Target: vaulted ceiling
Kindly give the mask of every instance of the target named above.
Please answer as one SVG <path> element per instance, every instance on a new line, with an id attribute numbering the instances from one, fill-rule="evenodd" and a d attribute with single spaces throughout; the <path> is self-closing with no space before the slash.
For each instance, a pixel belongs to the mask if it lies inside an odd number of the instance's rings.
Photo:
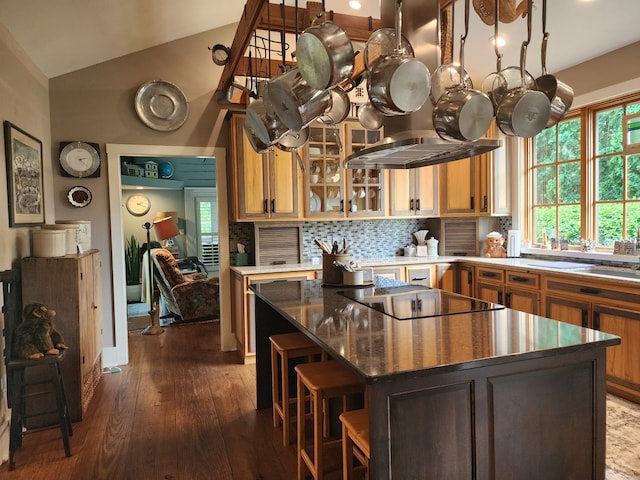
<path id="1" fill-rule="evenodd" d="M 243 0 L 111 0 L 107 2 L 95 0 L 0 0 L 0 21 L 47 77 L 51 78 L 173 40 L 241 21 L 244 9 Z M 640 16 L 640 1 L 630 0 L 549 0 L 549 17 L 547 25 L 550 34 L 547 67 L 550 72 L 555 72 L 640 40 L 640 31 L 637 27 L 637 20 Z M 490 72 L 495 68 L 494 50 L 489 40 L 493 33 L 493 27 L 483 23 L 476 14 L 472 14 L 469 35 L 466 46 L 465 63 L 469 71 Z M 502 35 L 508 38 L 509 44 L 503 50 L 504 56 L 503 65 L 516 65 L 521 42 L 525 37 L 525 22 L 520 18 L 511 23 L 500 25 Z M 541 36 L 541 0 L 534 0 L 533 32 L 528 67 L 536 77 L 540 72 L 539 48 Z M 349 9 L 346 0 L 325 0 L 326 10 L 366 17 L 378 11 L 378 0 L 361 0 L 363 7 L 359 14 Z M 464 3 L 458 0 L 456 4 L 455 37 L 458 38 L 463 26 L 462 12 Z M 285 0 L 285 6 L 306 8 L 306 0 Z"/>

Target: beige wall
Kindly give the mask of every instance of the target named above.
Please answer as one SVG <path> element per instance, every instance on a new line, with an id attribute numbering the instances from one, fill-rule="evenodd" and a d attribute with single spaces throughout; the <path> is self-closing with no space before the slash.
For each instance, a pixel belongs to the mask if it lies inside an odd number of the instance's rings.
<path id="1" fill-rule="evenodd" d="M 55 219 L 92 220 L 92 247 L 103 251 L 104 347 L 113 346 L 114 332 L 111 279 L 111 254 L 107 170 L 105 165 L 100 177 L 80 180 L 57 175 L 58 145 L 60 141 L 82 140 L 101 144 L 103 159 L 106 144 L 189 146 L 227 146 L 227 131 L 222 120 L 227 111 L 219 108 L 213 96 L 223 69 L 212 62 L 208 47 L 216 43 L 231 44 L 237 26 L 231 25 L 135 53 L 51 79 L 50 85 L 51 133 L 51 152 L 55 198 Z M 184 92 L 189 104 L 189 115 L 183 126 L 172 132 L 159 132 L 151 129 L 140 121 L 134 109 L 135 94 L 141 85 L 153 79 L 166 80 L 176 85 Z M 87 208 L 77 209 L 67 204 L 66 193 L 70 187 L 79 184 L 88 187 L 94 195 L 92 203 Z"/>
<path id="2" fill-rule="evenodd" d="M 48 81 L 44 76 L 32 63 L 2 25 L 0 25 L 0 118 L 3 122 L 7 120 L 38 139 L 43 143 L 44 191 L 45 216 L 47 221 L 54 218 L 52 175 L 49 150 L 50 134 Z M 0 233 L 0 270 L 19 268 L 19 259 L 30 254 L 29 228 L 9 228 L 9 217 L 7 203 L 7 191 L 6 170 L 3 165 L 0 169 Z M 0 462 L 8 460 L 8 411 L 6 401 L 6 374 L 3 360 L 0 364 L 1 391 L 0 396 Z M 0 156 L 5 165 L 4 134 Z M 0 331 L 4 326 L 4 317 L 0 322 Z M 2 344 L 0 348 L 4 351 L 4 342 L 1 338 Z"/>

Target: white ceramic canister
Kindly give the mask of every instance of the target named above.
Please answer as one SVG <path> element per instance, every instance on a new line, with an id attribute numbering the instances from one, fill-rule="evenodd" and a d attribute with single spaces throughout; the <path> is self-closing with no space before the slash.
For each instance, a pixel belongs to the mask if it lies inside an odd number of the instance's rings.
<path id="1" fill-rule="evenodd" d="M 63 257 L 66 253 L 66 232 L 62 230 L 36 229 L 31 229 L 32 247 L 32 255 L 35 257 Z"/>
<path id="2" fill-rule="evenodd" d="M 85 252 L 91 249 L 91 221 L 83 220 L 61 220 L 55 222 L 56 224 L 63 225 L 67 224 L 79 226 L 78 235 L 78 245 L 81 252 Z"/>
<path id="3" fill-rule="evenodd" d="M 71 254 L 75 254 L 79 251 L 77 250 L 79 231 L 80 226 L 71 224 L 45 224 L 42 228 L 49 230 L 60 230 L 65 232 L 65 250 L 67 255 Z"/>
<path id="4" fill-rule="evenodd" d="M 426 241 L 427 247 L 427 256 L 438 256 L 438 240 L 433 237 L 431 237 Z"/>

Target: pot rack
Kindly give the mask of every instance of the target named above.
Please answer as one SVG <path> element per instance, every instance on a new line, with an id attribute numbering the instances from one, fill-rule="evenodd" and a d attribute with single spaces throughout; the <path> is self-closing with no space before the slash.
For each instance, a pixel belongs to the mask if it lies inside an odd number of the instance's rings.
<path id="1" fill-rule="evenodd" d="M 315 18 L 324 11 L 323 2 L 306 1 L 306 8 L 287 6 L 283 2 L 272 3 L 267 0 L 247 0 L 230 49 L 229 59 L 225 65 L 216 90 L 226 92 L 231 88 L 236 76 L 248 77 L 252 75 L 266 79 L 279 73 L 281 64 L 295 65 L 294 61 L 288 61 L 282 57 L 281 50 L 283 40 L 271 47 L 276 54 L 271 58 L 267 47 L 264 51 L 264 57 L 268 57 L 266 69 L 261 63 L 265 59 L 254 56 L 250 57 L 246 55 L 254 35 L 261 36 L 258 31 L 275 32 L 280 33 L 282 39 L 285 33 L 298 35 L 311 25 Z M 380 28 L 380 19 L 343 14 L 331 12 L 327 12 L 328 17 L 343 27 L 352 41 L 366 42 L 372 32 Z M 225 108 L 245 108 L 246 104 L 225 104 Z"/>
<path id="2" fill-rule="evenodd" d="M 278 74 L 283 66 L 294 66 L 295 62 L 284 59 L 284 33 L 298 35 L 311 25 L 315 18 L 324 12 L 324 2 L 307 1 L 305 7 L 293 6 L 286 6 L 283 1 L 273 3 L 268 0 L 247 0 L 232 43 L 228 50 L 229 56 L 226 62 L 216 90 L 220 94 L 226 94 L 234 85 L 234 77 L 254 77 L 258 79 L 268 79 Z M 327 17 L 342 27 L 352 41 L 366 43 L 371 33 L 381 28 L 380 19 L 339 13 L 328 11 Z M 442 63 L 449 63 L 452 41 L 451 8 L 453 0 L 440 0 L 440 8 L 442 13 L 441 32 L 441 41 Z M 262 47 L 251 44 L 252 40 L 264 38 L 258 31 L 265 31 L 271 39 L 271 33 L 276 32 L 280 34 L 281 41 L 269 46 Z M 246 103 L 225 103 L 220 104 L 226 109 L 242 110 L 246 109 Z M 246 55 L 252 51 L 263 54 Z"/>

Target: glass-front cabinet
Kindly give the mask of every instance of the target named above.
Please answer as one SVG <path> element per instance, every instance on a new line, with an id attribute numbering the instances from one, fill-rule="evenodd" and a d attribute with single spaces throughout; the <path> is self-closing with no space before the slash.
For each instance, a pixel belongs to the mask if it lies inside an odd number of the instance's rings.
<path id="1" fill-rule="evenodd" d="M 343 135 L 340 126 L 329 126 L 314 122 L 309 128 L 309 139 L 307 149 L 308 158 L 307 162 L 308 168 L 306 174 L 305 205 L 305 217 L 344 217 L 345 204 L 344 199 L 345 171 L 343 167 Z"/>
<path id="2" fill-rule="evenodd" d="M 353 217 L 357 216 L 378 217 L 385 215 L 384 190 L 384 178 L 383 171 L 378 169 L 345 169 L 347 180 L 347 216 Z M 382 137 L 382 130 L 366 130 L 356 122 L 345 122 L 346 156 L 368 147 L 380 141 Z"/>

